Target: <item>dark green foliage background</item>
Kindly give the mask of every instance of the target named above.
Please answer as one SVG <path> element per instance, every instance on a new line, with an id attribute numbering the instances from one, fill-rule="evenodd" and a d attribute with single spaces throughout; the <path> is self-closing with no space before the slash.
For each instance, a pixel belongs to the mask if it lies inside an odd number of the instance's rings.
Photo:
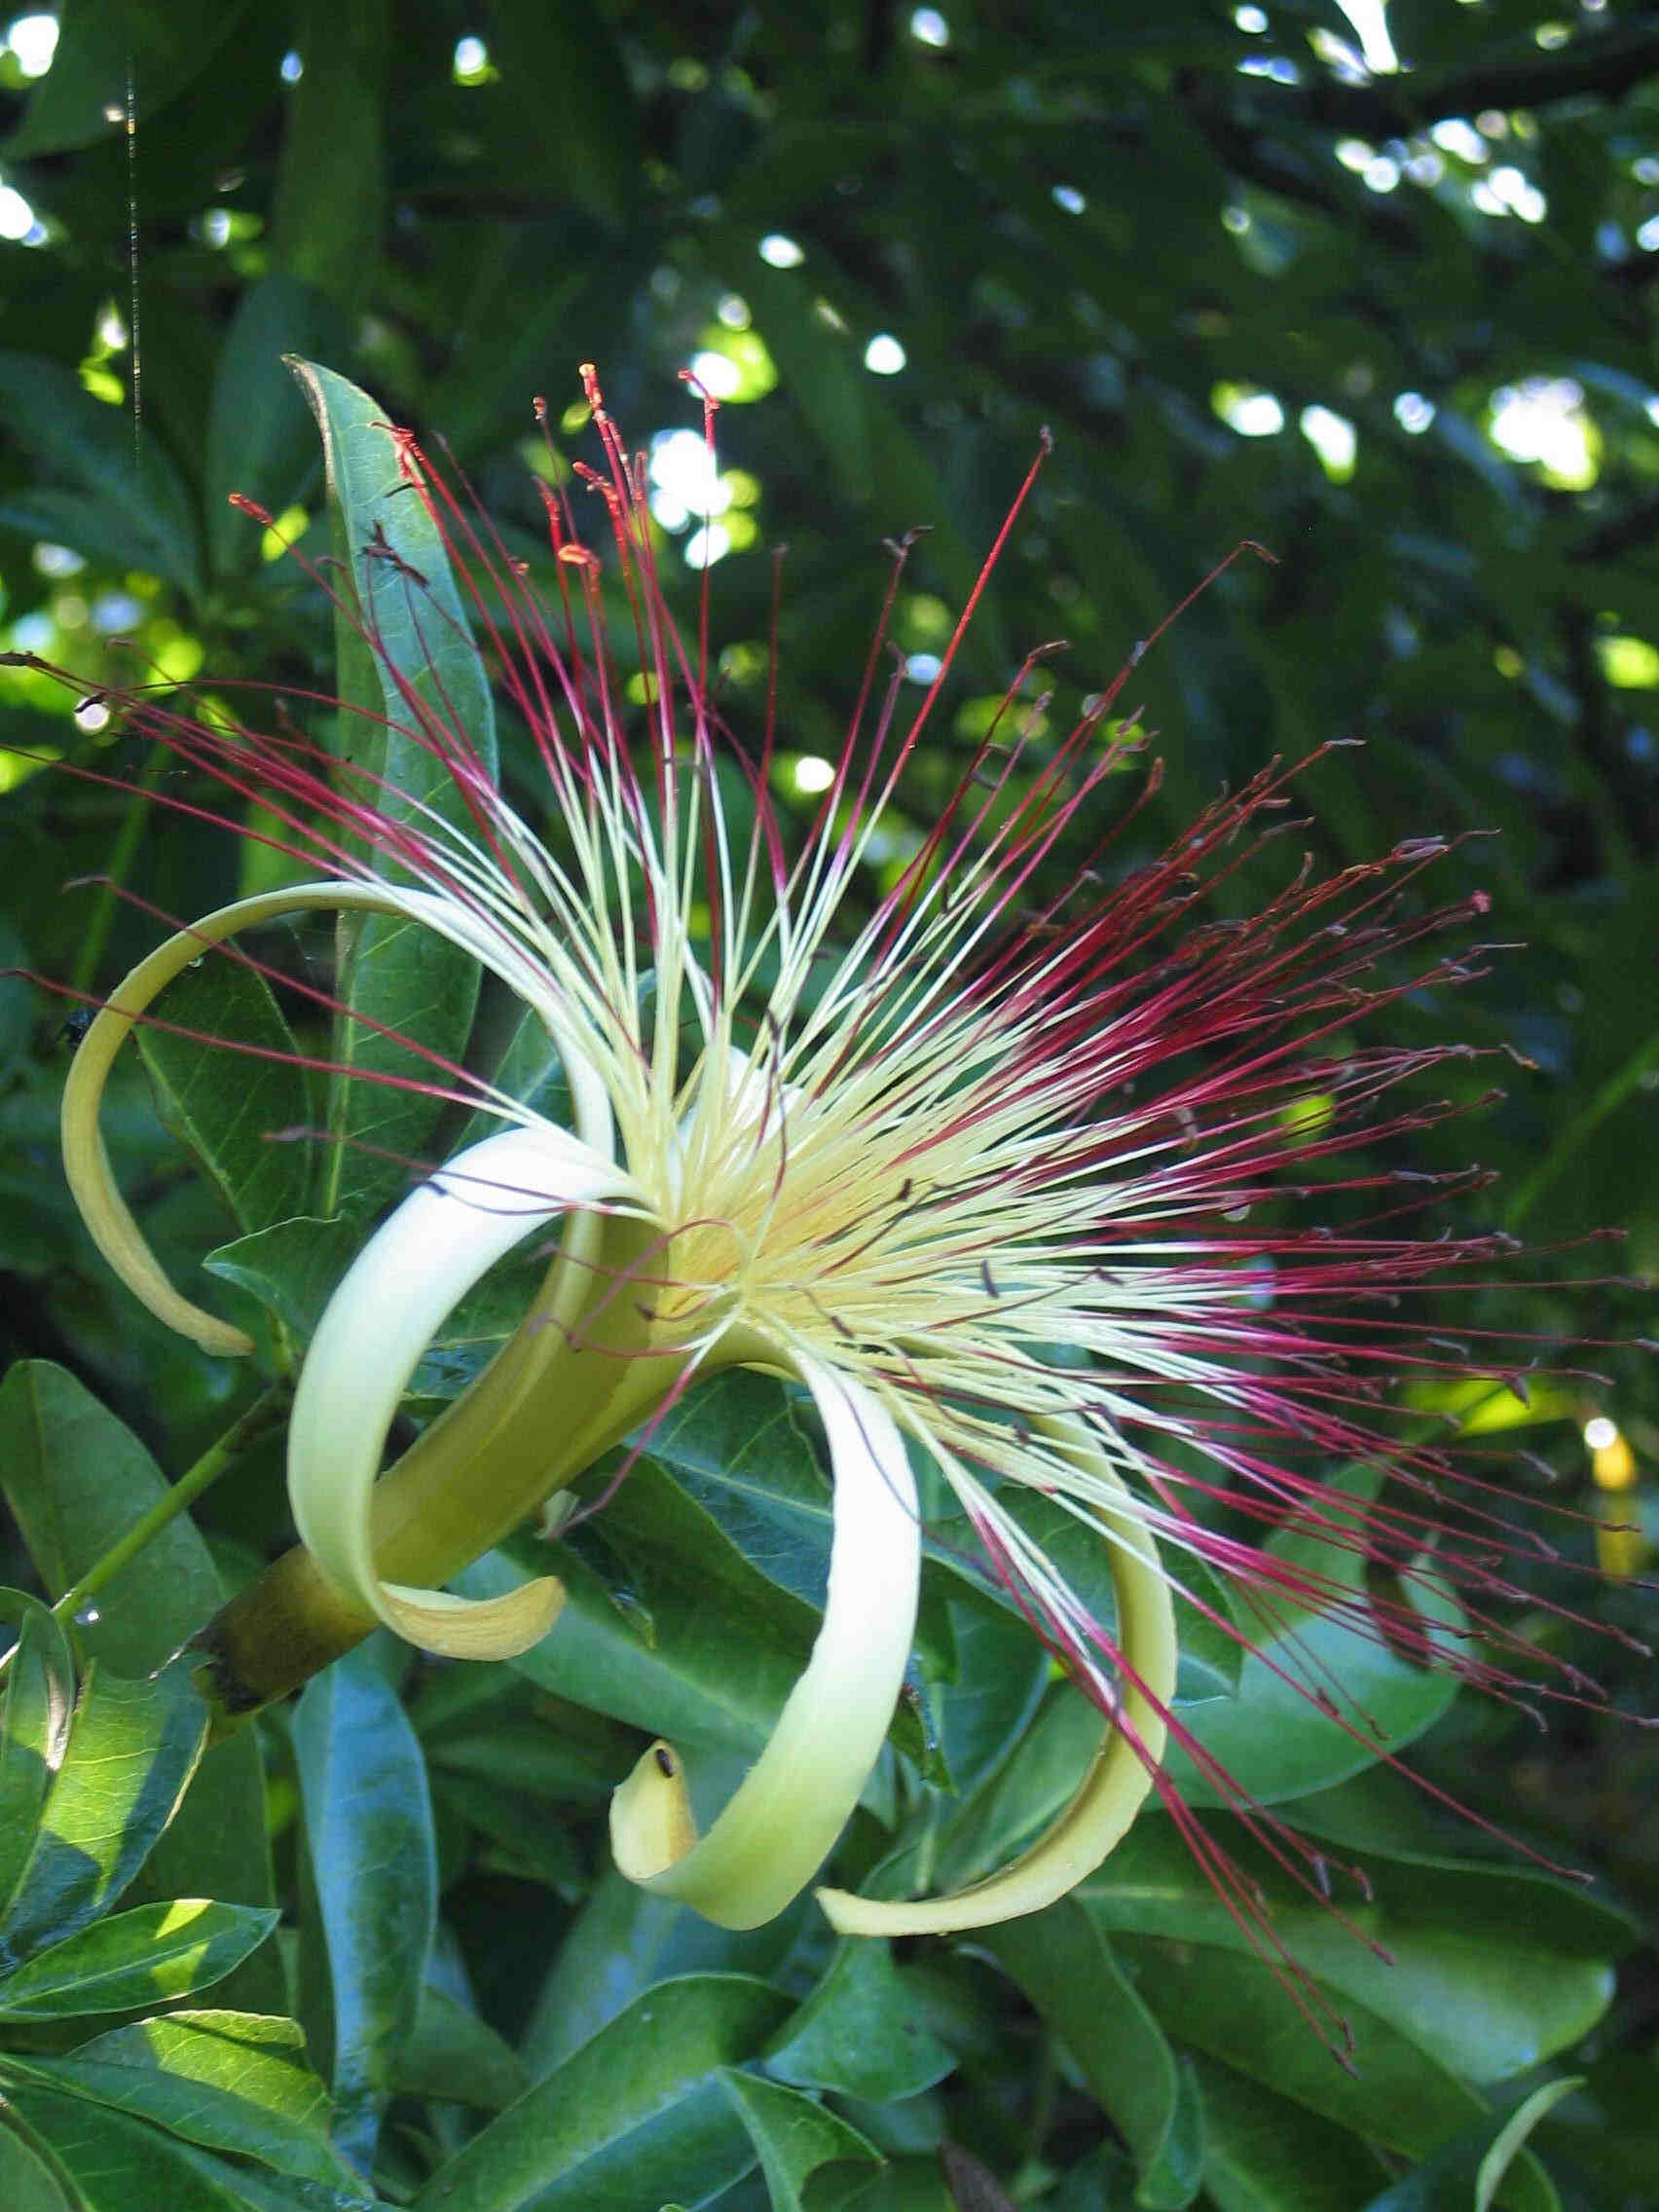
<path id="1" fill-rule="evenodd" d="M 733 721 L 752 726 L 776 544 L 787 542 L 779 692 L 791 750 L 830 750 L 853 700 L 894 537 L 921 525 L 896 629 L 903 650 L 937 649 L 1047 425 L 1057 443 L 903 795 L 919 820 L 951 785 L 980 700 L 1043 642 L 1061 724 L 1241 539 L 1269 547 L 1216 580 L 1128 680 L 1167 770 L 1146 834 L 1175 833 L 1221 783 L 1351 737 L 1308 774 L 1306 845 L 1332 866 L 1423 834 L 1461 838 L 1439 886 L 1490 891 L 1494 953 L 1456 1000 L 1391 1013 L 1395 1035 L 1513 1046 L 1532 1064 L 1470 1065 L 1464 1093 L 1507 1096 L 1421 1138 L 1413 1164 L 1501 1169 L 1486 1214 L 1544 1247 L 1530 1301 L 1494 1291 L 1472 1320 L 1595 1341 L 1511 1434 L 1556 1469 L 1558 1502 L 1594 1514 L 1581 1419 L 1612 1413 L 1650 1477 L 1659 1466 L 1652 1292 L 1600 1277 L 1659 1269 L 1659 672 L 1607 641 L 1659 642 L 1659 433 L 1653 344 L 1659 211 L 1659 10 L 1397 0 L 1388 16 L 1404 73 L 1349 82 L 1309 40 L 1352 35 L 1335 7 L 1274 0 L 1254 35 L 1223 5 L 953 7 L 939 50 L 891 6 L 765 7 L 68 0 L 56 63 L 33 92 L 0 59 L 0 169 L 49 227 L 45 244 L 0 242 L 0 574 L 6 626 L 44 617 L 50 649 L 96 686 L 107 649 L 65 604 L 132 595 L 142 649 L 235 677 L 334 687 L 328 610 L 227 497 L 320 511 L 316 433 L 279 355 L 326 361 L 456 459 L 517 550 L 536 529 L 525 467 L 536 392 L 558 423 L 591 358 L 631 439 L 697 420 L 673 376 L 743 303 L 778 382 L 719 419 L 722 460 L 757 481 L 756 540 L 710 571 L 716 644 L 755 648 L 730 674 Z M 753 1610 L 753 1646 L 779 1672 L 809 1632 L 811 1487 L 756 1497 L 717 1408 L 571 1566 L 583 1618 L 579 1686 L 525 1669 L 419 1676 L 359 1664 L 266 1737 L 276 1878 L 223 1838 L 258 1802 L 258 1777 L 213 1752 L 144 1876 L 149 1892 L 287 1907 L 289 1986 L 356 2153 L 394 2093 L 378 2186 L 449 2204 L 935 2205 L 999 2202 L 934 2156 L 948 2136 L 1026 2200 L 1053 2205 L 1463 2206 L 1492 2128 L 1467 2083 L 1533 2088 L 1529 2046 L 1571 2049 L 1624 1934 L 1564 1894 L 1448 1868 L 1457 1838 L 1371 1778 L 1316 1801 L 1309 1824 L 1372 1863 L 1394 1973 L 1287 1899 L 1308 1958 L 1372 2041 L 1350 2084 L 1208 1909 L 1159 1823 L 1047 1934 L 852 1969 L 795 1925 L 734 1943 L 678 1924 L 604 1876 L 596 1818 L 646 1717 L 603 1692 L 653 1604 L 661 1678 L 710 1739 L 748 1744 L 752 1715 L 713 1716 L 731 1658 L 697 1612 L 699 1578 Z M 171 1340 L 112 1287 L 78 1229 L 55 1164 L 60 1005 L 14 977 L 0 980 L 0 1350 L 19 1365 L 5 1397 L 13 1582 L 58 1594 L 156 1493 L 144 1447 L 176 1479 L 258 1386 Z M 144 915 L 68 879 L 103 872 L 184 917 L 252 886 L 235 841 L 118 791 L 43 775 L 5 795 L 0 961 L 98 989 L 156 937 Z M 176 1280 L 199 1285 L 205 1253 L 278 1374 L 351 1239 L 310 1240 L 313 1280 L 270 1225 L 340 1200 L 360 1218 L 386 1192 L 321 1192 L 294 1149 L 195 1174 L 163 1124 L 194 1126 L 191 1071 L 160 1043 L 105 1114 L 118 1169 Z M 1654 1753 L 1629 1723 L 1569 1712 L 1549 1735 L 1463 1701 L 1414 1755 L 1467 1800 L 1650 1915 L 1659 1899 Z M 1571 2206 L 1648 2203 L 1659 1976 L 1641 1947 L 1573 2066 L 1589 2078 L 1534 2137 Z M 965 1770 L 990 1776 L 1045 1693 L 1017 1640 L 968 1607 L 950 1648 L 984 1708 L 941 1707 Z M 350 1838 L 314 1864 L 332 1768 L 357 1729 L 381 1747 L 382 1813 L 431 1884 L 358 1894 Z M 1528 378 L 1574 379 L 1597 429 L 1595 482 L 1565 490 L 1489 438 L 1493 392 Z M 206 1498 L 191 1591 L 239 1578 L 284 1531 L 277 1453 L 267 1438 Z M 1007 1773 L 945 1840 L 989 1863 L 1074 1753 L 1052 1692 Z M 154 790 L 167 763 L 79 740 L 48 686 L 0 671 L 0 739 L 61 749 Z M 320 2149 L 236 2141 L 273 2202 L 353 2201 Z M 1489 163 L 1442 152 L 1440 180 L 1375 191 L 1338 148 L 1405 160 L 1455 118 L 1488 130 Z M 439 1926 L 430 1975 L 385 1988 L 354 1967 L 393 1926 Z M 1629 1714 L 1644 1703 L 1644 1667 L 1615 1644 L 1544 1623 Z M 103 1655 L 119 1675 L 157 1665 L 191 1622 L 152 1620 L 132 1572 L 121 1617 L 155 1631 Z M 87 2203 L 138 2157 L 127 2106 L 75 2168 Z M 1541 223 L 1482 210 L 1470 188 L 1507 163 L 1548 198 Z M 1357 464 L 1335 482 L 1296 425 L 1309 404 L 1352 422 Z M 1222 384 L 1276 393 L 1286 427 L 1244 438 L 1212 403 Z M 206 2002 L 281 2010 L 269 1946 Z M 45 1408 L 91 1444 L 76 1476 L 28 1457 Z M 17 2142 L 59 2140 L 64 2083 L 37 2076 Z M 488 1319 L 423 1367 L 428 1406 L 468 1373 Z M 1652 1603 L 1633 1584 L 1587 1601 L 1612 1626 L 1641 1635 Z M 153 2198 L 239 2188 L 168 2153 Z M 139 359 L 93 337 L 106 308 L 131 320 L 135 223 Z M 863 348 L 885 330 L 906 350 L 903 375 L 869 375 Z M 515 2133 L 463 2142 L 535 2080 Z M 488 45 L 486 81 L 455 79 L 463 35 Z M 72 579 L 42 573 L 40 540 L 85 557 Z M 93 1465 L 71 1542 L 48 1527 Z M 270 1125 L 315 1116 L 297 1077 Z M 778 270 L 756 249 L 781 232 L 805 259 Z M 1395 414 L 1402 392 L 1436 411 L 1417 435 Z"/>

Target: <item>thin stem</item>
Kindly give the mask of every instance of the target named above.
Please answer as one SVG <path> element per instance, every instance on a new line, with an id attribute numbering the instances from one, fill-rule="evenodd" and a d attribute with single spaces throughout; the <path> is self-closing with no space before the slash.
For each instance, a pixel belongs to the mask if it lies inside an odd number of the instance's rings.
<path id="1" fill-rule="evenodd" d="M 274 1427 L 288 1395 L 285 1388 L 275 1384 L 265 1391 L 120 1539 L 66 1590 L 51 1609 L 58 1619 L 70 1619 L 219 1478 L 254 1439 Z"/>

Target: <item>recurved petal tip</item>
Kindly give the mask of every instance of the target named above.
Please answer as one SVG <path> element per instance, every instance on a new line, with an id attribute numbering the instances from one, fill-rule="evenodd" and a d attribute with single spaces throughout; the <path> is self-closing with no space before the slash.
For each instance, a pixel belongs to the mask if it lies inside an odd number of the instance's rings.
<path id="1" fill-rule="evenodd" d="M 789 1697 L 761 1754 L 705 1835 L 698 1838 L 677 1754 L 666 1744 L 653 1745 L 611 1799 L 611 1836 L 616 1864 L 633 1881 L 687 1904 L 719 1926 L 747 1930 L 776 1916 L 808 1885 L 858 1802 L 889 1728 L 907 1662 L 919 1589 L 920 1536 L 915 1490 L 902 1437 L 890 1414 L 869 1392 L 815 1361 L 792 1362 L 812 1392 L 826 1426 L 834 1477 L 832 1547 L 824 1619 L 808 1665 Z"/>

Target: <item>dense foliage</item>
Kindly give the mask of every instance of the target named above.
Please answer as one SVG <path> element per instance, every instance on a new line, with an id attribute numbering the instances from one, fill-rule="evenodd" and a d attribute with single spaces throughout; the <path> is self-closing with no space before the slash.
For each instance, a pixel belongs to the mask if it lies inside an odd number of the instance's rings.
<path id="1" fill-rule="evenodd" d="M 810 9 L 66 0 L 55 57 L 16 23 L 0 59 L 0 646 L 69 667 L 88 704 L 25 665 L 0 669 L 0 1481 L 18 1638 L 0 1760 L 0 2196 L 32 2206 L 1633 2207 L 1652 2201 L 1658 1904 L 1639 1480 L 1659 1458 L 1659 13 L 1397 0 L 1365 42 L 1334 5 Z M 1411 1137 L 1410 1165 L 1456 1171 L 1477 1153 L 1501 1174 L 1457 1231 L 1523 1235 L 1535 1251 L 1449 1325 L 1535 1335 L 1539 1374 L 1428 1387 L 1423 1413 L 1468 1419 L 1503 1523 L 1609 1578 L 1514 1567 L 1513 1617 L 1612 1710 L 1574 1707 L 1539 1735 L 1522 1707 L 1453 1698 L 1408 1653 L 1337 1640 L 1345 1692 L 1411 1766 L 1589 1893 L 1459 1822 L 1284 1695 L 1265 1659 L 1194 1653 L 1182 1716 L 1246 1788 L 1331 1852 L 1336 1916 L 1211 1815 L 1347 2022 L 1347 2072 L 1208 1887 L 1173 1824 L 1154 1812 L 1075 1899 L 961 1942 L 835 1942 L 811 1903 L 736 1936 L 631 1889 L 608 1867 L 605 1801 L 662 1727 L 742 1763 L 805 1659 L 824 1575 L 826 1488 L 810 1424 L 782 1385 L 750 1375 L 686 1401 L 602 1514 L 557 1549 L 570 1615 L 509 1665 L 421 1665 L 380 1639 L 203 1754 L 204 1714 L 170 1653 L 287 1538 L 285 1395 L 322 1298 L 400 1184 L 395 1166 L 325 1192 L 317 1149 L 262 1140 L 316 1120 L 306 1080 L 156 1031 L 104 1115 L 122 1184 L 172 1275 L 257 1337 L 252 1363 L 207 1358 L 150 1319 L 106 1272 L 60 1181 L 55 1106 L 74 1044 L 64 1001 L 29 977 L 96 994 L 179 919 L 266 887 L 283 864 L 223 826 L 165 748 L 102 714 L 101 687 L 145 676 L 328 696 L 347 682 L 317 580 L 229 496 L 325 563 L 332 542 L 315 429 L 282 355 L 325 361 L 444 444 L 508 551 L 552 583 L 535 472 L 592 458 L 576 364 L 597 360 L 613 413 L 652 446 L 665 585 L 693 632 L 705 581 L 733 723 L 752 728 L 776 623 L 782 803 L 836 753 L 889 573 L 882 541 L 924 527 L 894 605 L 906 694 L 928 679 L 1046 426 L 1056 446 L 992 581 L 899 803 L 925 827 L 954 789 L 1023 653 L 1047 642 L 1044 713 L 1057 732 L 1133 660 L 1121 708 L 1137 710 L 1164 765 L 1126 866 L 1279 755 L 1298 761 L 1337 739 L 1298 788 L 1322 867 L 1359 864 L 1417 836 L 1453 839 L 1435 895 L 1493 901 L 1456 998 L 1410 999 L 1388 1013 L 1398 1042 L 1514 1057 L 1479 1113 Z M 866 1872 L 895 1841 L 944 1881 L 999 1865 L 1066 1796 L 1090 1718 L 1008 1609 L 936 1556 L 927 1568 L 915 1688 L 844 1856 Z M 499 1341 L 500 1311 L 473 1309 L 417 1375 L 407 1420 L 427 1418 Z M 174 987 L 186 1028 L 299 1020 L 212 967 Z M 687 461 L 689 362 L 723 404 L 718 477 Z M 197 1501 L 129 1561 L 110 1549 L 182 1479 Z M 1283 882 L 1272 854 L 1216 893 L 1236 916 Z M 1138 645 L 1244 539 L 1266 547 L 1214 579 L 1144 660 Z M 507 788 L 528 803 L 536 764 L 509 717 Z M 1299 1654 L 1321 1625 L 1295 1616 L 1266 1655 Z M 1440 1073 L 1473 1110 L 1491 1064 Z"/>

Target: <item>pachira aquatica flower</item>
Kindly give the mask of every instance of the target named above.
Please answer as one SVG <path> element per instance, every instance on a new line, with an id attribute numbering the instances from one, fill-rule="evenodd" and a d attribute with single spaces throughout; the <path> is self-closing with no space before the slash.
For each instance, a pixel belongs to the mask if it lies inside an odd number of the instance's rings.
<path id="1" fill-rule="evenodd" d="M 1452 1470 L 1419 1435 L 1398 1385 L 1467 1369 L 1419 1319 L 1505 1249 L 1501 1236 L 1419 1225 L 1426 1204 L 1469 1206 L 1481 1180 L 1386 1165 L 1390 1141 L 1453 1110 L 1425 1081 L 1454 1048 L 1377 1042 L 1377 1011 L 1468 971 L 1441 946 L 1485 904 L 1425 896 L 1433 840 L 1325 875 L 1293 860 L 1253 911 L 1218 911 L 1217 893 L 1282 826 L 1290 777 L 1272 764 L 1160 849 L 1111 687 L 1056 737 L 1022 667 L 946 797 L 918 828 L 905 791 L 975 603 L 921 693 L 886 669 L 883 614 L 828 783 L 808 820 L 783 798 L 771 705 L 719 693 L 706 630 L 678 631 L 661 589 L 645 476 L 584 372 L 599 463 L 545 499 L 554 565 L 543 592 L 406 437 L 378 427 L 379 506 L 351 505 L 342 424 L 373 423 L 360 394 L 307 369 L 354 552 L 350 573 L 313 569 L 379 675 L 381 706 L 356 712 L 421 764 L 420 788 L 306 742 L 288 720 L 152 691 L 123 697 L 126 718 L 256 812 L 246 829 L 305 863 L 308 876 L 203 916 L 162 945 L 114 992 L 76 1054 L 63 1116 L 73 1190 L 108 1260 L 154 1312 L 219 1353 L 248 1343 L 167 1282 L 116 1191 L 95 1122 L 110 1058 L 180 968 L 273 916 L 318 907 L 382 917 L 461 948 L 535 1014 L 564 1065 L 569 1122 L 556 1124 L 441 1055 L 406 1081 L 493 1116 L 497 1130 L 415 1177 L 335 1289 L 299 1371 L 287 1468 L 318 1656 L 380 1621 L 435 1654 L 503 1657 L 559 1629 L 551 1577 L 483 1601 L 435 1587 L 719 1369 L 756 1367 L 804 1385 L 828 1442 L 833 1531 L 821 1634 L 763 1752 L 700 1837 L 674 1748 L 654 1744 L 613 1799 L 612 1844 L 626 1874 L 732 1927 L 772 1916 L 812 1878 L 861 1796 L 894 1717 L 913 1639 L 923 1544 L 915 1466 L 939 1469 L 1001 1582 L 1101 1715 L 1101 1744 L 1065 1811 L 1018 1862 L 955 1895 L 904 1899 L 818 1892 L 838 1929 L 881 1933 L 958 1930 L 1039 1909 L 1094 1869 L 1155 1788 L 1181 1813 L 1161 1767 L 1170 1734 L 1202 1758 L 1174 1711 L 1178 1600 L 1240 1643 L 1290 1605 L 1322 1609 L 1429 1665 L 1494 1679 L 1503 1638 L 1486 1604 L 1506 1578 L 1480 1490 L 1449 1523 L 1437 1487 Z M 504 1349 L 383 1478 L 382 1454 L 406 1382 L 445 1315 L 503 1254 L 540 1236 L 550 1253 L 542 1285 Z M 1028 1530 L 1031 1493 L 1075 1518 L 1109 1562 L 1116 1614 L 1098 1619 Z M 479 721 L 484 669 L 540 762 L 535 798 L 503 796 Z M 1270 1554 L 1238 1533 L 1302 1515 L 1325 1547 Z M 1311 1662 L 1302 1688 L 1366 1744 L 1371 1723 Z M 1387 1466 L 1380 1497 L 1322 1478 L 1356 1459 Z M 625 675 L 608 642 L 607 603 L 638 652 Z M 1460 1627 L 1415 1598 L 1461 1586 Z"/>

